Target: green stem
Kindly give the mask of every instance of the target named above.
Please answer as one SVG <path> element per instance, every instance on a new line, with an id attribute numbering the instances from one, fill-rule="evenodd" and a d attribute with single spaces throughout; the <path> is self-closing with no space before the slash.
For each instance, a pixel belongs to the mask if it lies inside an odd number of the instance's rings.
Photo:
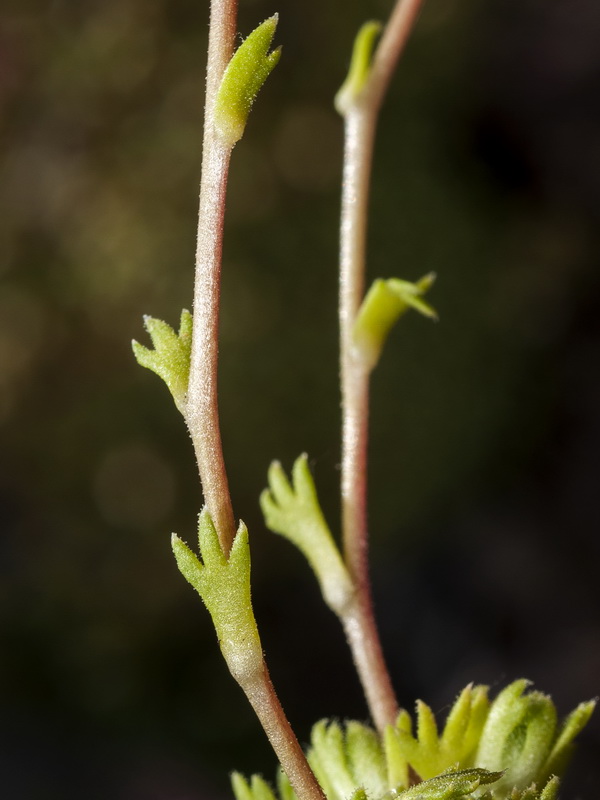
<path id="1" fill-rule="evenodd" d="M 353 328 L 364 293 L 368 205 L 374 143 L 379 110 L 395 66 L 417 16 L 422 0 L 398 0 L 375 54 L 367 83 L 345 113 L 345 140 L 340 242 L 340 362 L 342 401 L 342 475 L 341 482 L 343 542 L 345 562 L 357 589 L 356 601 L 344 624 L 354 660 L 374 722 L 380 732 L 397 717 L 398 706 L 384 657 L 374 615 L 368 565 L 367 482 L 369 386 L 370 368 L 353 345 Z"/>

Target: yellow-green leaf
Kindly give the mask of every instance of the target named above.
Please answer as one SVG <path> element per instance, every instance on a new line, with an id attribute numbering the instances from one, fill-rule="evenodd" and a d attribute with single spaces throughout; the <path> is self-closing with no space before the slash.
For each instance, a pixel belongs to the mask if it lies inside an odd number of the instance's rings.
<path id="1" fill-rule="evenodd" d="M 268 53 L 277 25 L 279 15 L 275 14 L 260 25 L 247 37 L 233 55 L 225 71 L 218 90 L 214 107 L 214 126 L 223 143 L 231 147 L 242 137 L 250 110 L 258 92 L 268 76 L 278 62 L 281 54 L 281 47 Z"/>
<path id="2" fill-rule="evenodd" d="M 435 273 L 430 273 L 414 283 L 394 278 L 375 280 L 364 299 L 358 312 L 353 331 L 354 342 L 366 365 L 372 369 L 378 362 L 385 342 L 393 326 L 399 318 L 411 308 L 431 319 L 437 320 L 437 313 L 422 297 L 429 290 L 435 279 Z"/>
<path id="3" fill-rule="evenodd" d="M 371 66 L 371 59 L 375 41 L 382 27 L 378 21 L 367 21 L 360 29 L 355 39 L 353 49 L 349 71 L 345 80 L 335 97 L 334 104 L 337 111 L 343 116 L 352 108 L 369 77 Z"/>
<path id="4" fill-rule="evenodd" d="M 148 316 L 144 316 L 144 325 L 151 338 L 154 348 L 150 349 L 133 340 L 132 347 L 136 360 L 140 365 L 149 369 L 163 379 L 172 395 L 180 412 L 184 415 L 189 377 L 192 340 L 192 315 L 186 310 L 182 310 L 179 330 L 177 334 L 172 327 L 161 320 Z"/>
<path id="5" fill-rule="evenodd" d="M 173 551 L 180 571 L 200 595 L 212 618 L 222 652 L 232 674 L 240 682 L 262 666 L 262 648 L 252 608 L 250 585 L 250 558 L 247 528 L 241 522 L 228 557 L 222 551 L 214 524 L 207 510 L 203 508 L 199 520 L 199 541 L 201 560 L 174 533 L 172 537 Z"/>

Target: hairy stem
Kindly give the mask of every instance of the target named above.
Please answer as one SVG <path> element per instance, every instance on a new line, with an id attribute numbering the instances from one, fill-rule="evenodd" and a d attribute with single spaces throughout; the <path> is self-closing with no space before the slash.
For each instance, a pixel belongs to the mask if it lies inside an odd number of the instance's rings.
<path id="1" fill-rule="evenodd" d="M 251 681 L 240 683 L 262 725 L 284 771 L 298 798 L 302 800 L 325 800 L 324 794 L 307 762 L 305 755 L 287 719 L 273 686 L 265 662 L 262 669 Z"/>
<path id="2" fill-rule="evenodd" d="M 236 529 L 223 455 L 219 421 L 217 383 L 220 285 L 227 180 L 232 147 L 222 144 L 213 127 L 215 100 L 223 74 L 233 53 L 236 29 L 237 0 L 211 0 L 201 185 L 200 190 L 194 295 L 194 319 L 190 370 L 185 417 L 196 455 L 205 502 L 216 529 L 222 551 L 228 555 L 236 533 Z M 248 679 L 234 674 L 252 705 L 299 800 L 326 800 L 276 695 L 264 659 L 257 674 Z"/>
<path id="3" fill-rule="evenodd" d="M 215 525 L 223 551 L 229 553 L 236 529 L 223 457 L 219 420 L 217 392 L 217 375 L 220 281 L 226 189 L 231 148 L 223 145 L 215 134 L 213 122 L 213 107 L 220 81 L 233 52 L 236 30 L 237 0 L 212 0 L 209 35 L 201 185 L 200 192 L 193 309 L 194 319 L 189 385 L 185 417 L 195 450 L 205 502 Z"/>
<path id="4" fill-rule="evenodd" d="M 374 616 L 368 565 L 367 472 L 369 387 L 370 371 L 353 344 L 353 328 L 364 293 L 368 204 L 373 152 L 378 113 L 394 68 L 416 18 L 422 0 L 399 0 L 386 27 L 373 59 L 372 67 L 367 83 L 345 114 L 345 138 L 340 243 L 340 362 L 342 401 L 342 476 L 341 481 L 343 542 L 345 561 L 357 589 L 357 598 L 351 614 L 343 621 L 355 663 L 374 722 L 380 731 L 395 720 L 398 706 L 385 662 Z"/>
<path id="5" fill-rule="evenodd" d="M 346 114 L 341 237 L 340 291 L 341 372 L 342 398 L 342 524 L 345 561 L 356 588 L 356 599 L 351 612 L 343 621 L 359 677 L 376 727 L 381 731 L 396 718 L 398 706 L 385 662 L 374 616 L 368 567 L 367 488 L 367 472 L 369 371 L 354 349 L 352 336 L 354 321 L 364 293 L 364 277 L 368 197 L 376 118 L 357 107 Z"/>

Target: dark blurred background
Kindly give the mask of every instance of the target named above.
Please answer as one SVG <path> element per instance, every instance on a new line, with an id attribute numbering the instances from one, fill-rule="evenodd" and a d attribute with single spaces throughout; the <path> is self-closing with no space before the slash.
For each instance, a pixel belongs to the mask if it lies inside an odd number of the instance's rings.
<path id="1" fill-rule="evenodd" d="M 276 759 L 220 658 L 208 615 L 176 569 L 168 544 L 172 529 L 191 542 L 201 500 L 190 443 L 164 385 L 133 361 L 129 341 L 145 338 L 141 317 L 147 312 L 176 324 L 181 308 L 191 306 L 208 3 L 192 0 L 3 0 L 0 22 L 1 161 L 0 166 L 0 770 L 4 796 L 16 800 L 214 800 L 230 797 L 227 774 L 233 768 L 273 775 Z M 600 206 L 600 8 L 595 0 L 428 0 L 383 111 L 376 154 L 370 236 L 370 274 L 415 279 L 432 269 L 440 275 L 431 297 L 442 318 L 437 326 L 411 315 L 394 332 L 373 381 L 371 484 L 372 559 L 378 615 L 399 699 L 409 708 L 420 695 L 442 714 L 457 693 L 471 679 L 498 688 L 523 675 L 554 696 L 561 714 L 599 692 L 600 350 L 598 251 Z M 339 437 L 336 353 L 336 254 L 342 131 L 330 100 L 344 78 L 353 36 L 365 18 L 387 18 L 391 0 L 241 1 L 239 28 L 244 33 L 278 9 L 283 59 L 263 91 L 233 158 L 224 264 L 221 383 L 223 436 L 236 512 L 252 533 L 255 606 L 274 681 L 302 742 L 319 717 L 367 717 L 341 633 L 299 553 L 264 529 L 256 502 L 272 457 L 286 464 L 307 450 L 328 516 L 336 526 Z M 584 736 L 563 798 L 597 798 L 598 720 Z"/>

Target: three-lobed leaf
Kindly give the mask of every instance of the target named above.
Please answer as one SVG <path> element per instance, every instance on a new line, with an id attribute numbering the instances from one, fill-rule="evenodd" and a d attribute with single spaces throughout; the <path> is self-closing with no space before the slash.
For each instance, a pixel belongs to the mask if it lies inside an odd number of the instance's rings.
<path id="1" fill-rule="evenodd" d="M 261 668 L 263 662 L 261 643 L 252 607 L 250 585 L 250 555 L 247 529 L 241 521 L 228 557 L 223 553 L 215 527 L 208 511 L 204 508 L 199 517 L 199 546 L 201 561 L 175 533 L 172 537 L 172 546 L 179 570 L 200 595 L 212 618 L 222 652 L 233 675 L 240 681 Z"/>
<path id="2" fill-rule="evenodd" d="M 189 378 L 191 353 L 193 320 L 189 311 L 183 310 L 181 314 L 179 331 L 176 333 L 173 328 L 163 321 L 149 316 L 144 316 L 144 325 L 151 338 L 154 349 L 150 349 L 133 340 L 131 345 L 138 364 L 149 369 L 163 379 L 172 395 L 179 411 L 185 415 L 185 408 Z"/>
<path id="3" fill-rule="evenodd" d="M 296 545 L 305 556 L 315 573 L 320 584 L 324 599 L 332 610 L 341 616 L 354 594 L 354 586 L 322 512 L 313 479 L 309 469 L 307 456 L 303 454 L 295 462 L 292 469 L 292 482 L 289 481 L 280 463 L 275 461 L 271 464 L 268 474 L 269 488 L 264 490 L 259 499 L 267 527 L 274 532 L 283 536 Z"/>
<path id="4" fill-rule="evenodd" d="M 409 763 L 412 769 L 423 779 L 429 779 L 458 764 L 463 768 L 473 766 L 475 753 L 489 709 L 489 702 L 487 696 L 487 687 L 468 685 L 460 694 L 449 713 L 441 736 L 439 735 L 435 718 L 429 706 L 420 700 L 416 705 L 417 726 L 416 737 L 412 732 L 412 726 L 409 714 L 405 711 L 401 711 L 395 726 L 389 726 L 385 733 L 385 740 L 390 754 L 387 759 L 398 759 L 398 770 L 402 773 L 404 763 Z"/>

